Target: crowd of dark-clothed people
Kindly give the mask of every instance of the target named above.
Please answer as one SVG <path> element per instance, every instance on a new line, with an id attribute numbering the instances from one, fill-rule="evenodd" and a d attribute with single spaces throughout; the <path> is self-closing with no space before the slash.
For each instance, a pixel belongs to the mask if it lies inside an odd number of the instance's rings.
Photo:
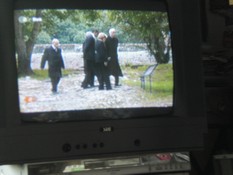
<path id="1" fill-rule="evenodd" d="M 111 90 L 112 88 L 110 80 L 110 75 L 113 75 L 115 80 L 115 87 L 120 86 L 119 81 L 119 77 L 123 75 L 119 64 L 117 51 L 118 45 L 118 39 L 116 36 L 116 31 L 114 28 L 110 28 L 108 37 L 105 33 L 94 30 L 91 32 L 89 31 L 85 33 L 85 40 L 83 44 L 83 52 L 84 72 L 85 76 L 82 82 L 81 87 L 85 89 L 87 88 L 94 87 L 94 80 L 96 75 L 99 85 L 99 90 L 105 90 L 103 89 Z M 62 72 L 61 69 L 65 69 L 64 60 L 63 62 L 62 52 L 59 46 L 59 39 L 53 39 L 50 47 L 46 48 L 42 57 L 41 64 L 41 69 L 44 69 L 46 61 L 48 62 L 48 73 L 51 80 L 52 89 L 51 89 L 53 93 L 57 93 L 58 91 L 57 87 L 62 76 Z"/>

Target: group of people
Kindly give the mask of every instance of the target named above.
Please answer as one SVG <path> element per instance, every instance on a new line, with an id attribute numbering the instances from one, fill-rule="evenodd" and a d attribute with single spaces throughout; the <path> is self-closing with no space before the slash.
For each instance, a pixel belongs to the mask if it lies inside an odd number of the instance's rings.
<path id="1" fill-rule="evenodd" d="M 96 30 L 92 32 L 87 32 L 86 34 L 86 38 L 83 44 L 83 51 L 84 65 L 85 77 L 82 83 L 82 87 L 85 88 L 94 86 L 94 76 L 98 76 L 97 77 L 99 84 L 99 88 L 100 90 L 104 89 L 105 85 L 107 90 L 108 90 L 112 89 L 109 76 L 113 75 L 115 79 L 115 86 L 119 86 L 119 76 L 122 76 L 122 72 L 120 66 L 119 66 L 117 50 L 118 44 L 118 40 L 116 36 L 116 30 L 113 28 L 109 30 L 109 36 L 108 36 L 104 33 L 96 31 Z"/>
<path id="2" fill-rule="evenodd" d="M 118 39 L 116 36 L 116 31 L 113 27 L 109 31 L 109 36 L 102 32 L 95 30 L 91 32 L 86 32 L 85 36 L 85 40 L 83 44 L 83 50 L 84 70 L 85 76 L 83 81 L 81 87 L 85 89 L 89 87 L 94 87 L 94 79 L 96 75 L 99 85 L 99 90 L 108 89 L 106 90 L 111 90 L 112 88 L 110 80 L 110 75 L 113 75 L 115 79 L 115 86 L 119 86 L 119 77 L 123 76 L 118 60 L 118 55 L 117 51 L 118 45 Z M 46 48 L 42 57 L 41 64 L 41 69 L 44 69 L 46 61 L 48 61 L 48 71 L 52 86 L 52 92 L 57 94 L 57 89 L 62 73 L 61 69 L 65 68 L 63 59 L 62 57 L 61 48 L 59 48 L 59 39 L 53 39 L 50 47 Z"/>

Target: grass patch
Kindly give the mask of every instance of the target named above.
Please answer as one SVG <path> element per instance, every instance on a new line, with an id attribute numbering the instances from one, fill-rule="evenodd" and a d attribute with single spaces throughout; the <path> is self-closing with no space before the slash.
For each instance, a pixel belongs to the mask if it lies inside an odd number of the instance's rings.
<path id="1" fill-rule="evenodd" d="M 151 90 L 150 87 L 149 77 L 146 78 L 145 82 L 145 93 L 148 93 L 147 96 L 153 99 L 154 98 L 171 98 L 173 93 L 173 71 L 172 64 L 159 64 L 151 77 Z M 130 86 L 141 86 L 141 82 L 140 77 L 147 68 L 149 66 L 140 66 L 136 67 L 130 66 L 125 66 L 127 67 L 123 67 L 124 72 L 128 78 L 123 80 L 125 84 L 129 85 Z"/>
<path id="2" fill-rule="evenodd" d="M 37 69 L 33 70 L 34 74 L 32 75 L 30 76 L 35 79 L 42 80 L 49 78 L 48 74 L 48 70 L 44 70 Z M 62 76 L 66 76 L 75 72 L 74 70 L 70 69 L 65 69 L 63 70 L 62 71 Z"/>
<path id="3" fill-rule="evenodd" d="M 159 65 L 158 65 L 151 78 L 151 90 L 150 88 L 149 77 L 146 78 L 145 82 L 145 89 L 142 89 L 142 91 L 147 98 L 152 100 L 156 98 L 169 99 L 171 99 L 173 94 L 173 69 L 172 64 L 161 64 Z M 127 85 L 130 86 L 137 87 L 141 87 L 141 82 L 140 77 L 146 69 L 147 69 L 148 65 L 139 66 L 125 65 L 127 66 L 122 66 L 122 69 L 124 74 L 124 78 L 122 79 L 122 83 Z M 36 69 L 31 77 L 35 79 L 41 80 L 48 79 L 48 70 L 42 70 Z M 75 73 L 75 70 L 69 69 L 64 69 L 66 70 L 62 70 L 63 77 Z"/>

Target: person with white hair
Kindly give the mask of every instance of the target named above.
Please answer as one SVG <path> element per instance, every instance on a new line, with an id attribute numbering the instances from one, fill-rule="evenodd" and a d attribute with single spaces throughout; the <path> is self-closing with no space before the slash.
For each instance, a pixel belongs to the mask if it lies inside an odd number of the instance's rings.
<path id="1" fill-rule="evenodd" d="M 62 78 L 62 73 L 61 68 L 65 69 L 65 67 L 63 59 L 62 52 L 61 48 L 59 48 L 59 40 L 55 38 L 52 40 L 52 44 L 50 47 L 46 48 L 43 54 L 41 62 L 41 69 L 44 69 L 46 61 L 47 63 L 48 61 L 48 73 L 51 80 L 52 88 L 53 89 L 51 89 L 53 93 L 57 93 L 57 87 L 60 81 L 61 76 Z"/>
<path id="2" fill-rule="evenodd" d="M 116 36 L 116 30 L 113 28 L 112 27 L 109 31 L 109 36 L 107 38 L 105 43 L 107 51 L 107 56 L 109 60 L 108 67 L 110 75 L 113 75 L 115 79 L 115 86 L 119 86 L 119 76 L 123 76 L 119 63 L 118 58 L 117 47 L 118 49 L 118 42 L 119 42 L 117 37 Z"/>

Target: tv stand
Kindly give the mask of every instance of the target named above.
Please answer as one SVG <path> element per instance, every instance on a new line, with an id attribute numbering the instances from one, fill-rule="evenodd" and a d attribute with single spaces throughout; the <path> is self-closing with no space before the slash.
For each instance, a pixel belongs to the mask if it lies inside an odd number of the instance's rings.
<path id="1" fill-rule="evenodd" d="M 9 169 L 15 170 L 14 175 L 18 175 L 19 171 L 23 175 L 63 175 L 67 174 L 78 175 L 108 175 L 112 174 L 117 175 L 129 174 L 136 175 L 150 174 L 179 175 L 189 175 L 189 172 L 191 169 L 189 154 L 185 152 L 183 153 L 177 152 L 175 153 L 160 153 L 141 155 L 129 156 L 113 157 L 109 157 L 94 159 L 71 160 L 63 161 L 45 162 L 25 164 L 23 166 L 13 165 L 10 167 L 8 165 L 8 171 L 0 166 L 0 171 L 10 174 Z"/>

